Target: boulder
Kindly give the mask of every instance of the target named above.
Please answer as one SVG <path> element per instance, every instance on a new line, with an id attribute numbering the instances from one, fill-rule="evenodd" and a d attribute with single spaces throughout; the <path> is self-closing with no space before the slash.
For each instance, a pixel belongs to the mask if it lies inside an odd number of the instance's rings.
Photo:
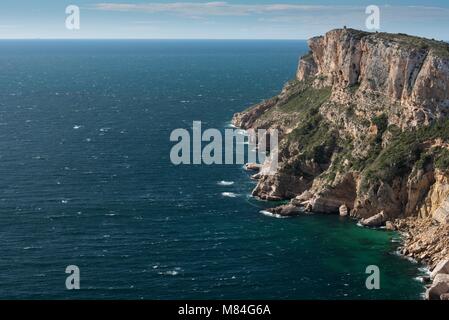
<path id="1" fill-rule="evenodd" d="M 262 166 L 261 164 L 253 163 L 246 163 L 248 164 L 244 164 L 246 165 L 244 166 L 246 170 L 254 171 L 258 171 L 260 170 Z"/>
<path id="2" fill-rule="evenodd" d="M 385 224 L 385 226 L 386 230 L 393 231 L 397 230 L 396 229 L 395 225 L 390 221 L 387 221 Z"/>
<path id="3" fill-rule="evenodd" d="M 283 216 L 294 216 L 299 214 L 303 212 L 302 208 L 295 206 L 291 204 L 288 204 L 284 205 L 273 208 L 266 210 L 269 212 Z"/>
<path id="4" fill-rule="evenodd" d="M 437 264 L 436 266 L 432 271 L 430 276 L 432 280 L 433 279 L 439 274 L 449 274 L 449 259 L 445 259 Z"/>
<path id="5" fill-rule="evenodd" d="M 445 294 L 449 293 L 449 275 L 447 274 L 438 274 L 434 279 L 432 284 L 430 288 L 426 291 L 426 299 L 429 300 L 440 300 L 441 296 Z"/>
<path id="6" fill-rule="evenodd" d="M 348 214 L 348 207 L 344 204 L 342 204 L 339 208 L 339 215 L 342 216 L 347 216 Z"/>
<path id="7" fill-rule="evenodd" d="M 440 223 L 443 224 L 449 224 L 449 199 L 446 199 L 441 205 L 433 214 L 433 219 L 434 219 Z"/>
<path id="8" fill-rule="evenodd" d="M 440 300 L 449 300 L 449 293 L 444 293 L 446 294 L 442 294 L 440 297 Z"/>
<path id="9" fill-rule="evenodd" d="M 385 216 L 383 211 L 371 217 L 364 219 L 363 218 L 360 222 L 363 226 L 372 227 L 379 227 L 383 224 L 385 220 Z"/>

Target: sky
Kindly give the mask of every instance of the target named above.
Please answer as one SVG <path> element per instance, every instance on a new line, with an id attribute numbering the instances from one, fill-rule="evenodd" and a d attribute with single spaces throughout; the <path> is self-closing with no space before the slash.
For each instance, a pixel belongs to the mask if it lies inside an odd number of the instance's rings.
<path id="1" fill-rule="evenodd" d="M 318 0 L 312 1 L 286 0 L 205 0 L 201 1 L 193 0 L 184 1 L 180 0 L 68 0 L 22 0 L 8 1 L 2 0 L 0 4 L 0 39 L 47 38 L 90 38 L 119 39 L 127 38 L 164 39 L 306 39 L 343 26 L 366 30 L 365 22 L 368 16 L 365 12 L 367 5 L 377 5 L 380 9 L 380 31 L 410 34 L 443 40 L 449 40 L 449 0 L 418 1 L 414 0 L 401 0 L 384 2 L 347 0 L 337 1 Z M 80 10 L 80 30 L 70 30 L 66 28 L 66 7 L 70 5 L 77 5 Z"/>

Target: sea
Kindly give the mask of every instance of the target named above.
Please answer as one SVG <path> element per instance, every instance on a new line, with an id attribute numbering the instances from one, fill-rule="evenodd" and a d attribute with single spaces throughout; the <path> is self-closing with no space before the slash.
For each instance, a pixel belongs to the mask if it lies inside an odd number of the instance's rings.
<path id="1" fill-rule="evenodd" d="M 0 299 L 356 299 L 420 299 L 424 288 L 418 278 L 426 272 L 421 265 L 398 256 L 401 235 L 392 232 L 362 228 L 349 218 L 317 214 L 286 218 L 267 215 L 263 210 L 278 204 L 258 200 L 250 196 L 255 183 L 241 165 L 173 165 L 170 159 L 170 133 L 177 128 L 190 129 L 193 121 L 201 121 L 204 129 L 215 128 L 222 131 L 229 127 L 232 115 L 278 93 L 285 82 L 294 78 L 299 57 L 308 51 L 306 41 L 212 40 L 1 40 L 0 49 Z M 67 290 L 67 266 L 75 266 L 79 269 L 80 290 Z M 366 283 L 372 273 L 366 271 L 369 266 L 378 266 L 380 273 L 378 289 L 368 289 Z"/>

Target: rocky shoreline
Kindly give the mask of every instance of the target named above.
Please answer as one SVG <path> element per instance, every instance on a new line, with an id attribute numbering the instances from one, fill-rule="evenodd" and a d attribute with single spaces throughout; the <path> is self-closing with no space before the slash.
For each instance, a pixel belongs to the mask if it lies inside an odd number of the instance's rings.
<path id="1" fill-rule="evenodd" d="M 286 84 L 280 94 L 234 116 L 232 122 L 237 127 L 244 129 L 277 129 L 279 133 L 279 167 L 275 175 L 261 174 L 268 161 L 260 166 L 250 164 L 248 169 L 261 171 L 251 177 L 259 181 L 252 195 L 265 200 L 291 200 L 287 204 L 267 210 L 274 214 L 290 216 L 309 211 L 352 217 L 365 227 L 383 227 L 401 232 L 404 241 L 399 253 L 427 265 L 433 270 L 426 295 L 428 299 L 448 299 L 449 289 L 449 45 L 442 42 L 400 34 L 368 33 L 351 29 L 337 29 L 309 40 L 310 53 L 300 58 L 296 79 Z"/>

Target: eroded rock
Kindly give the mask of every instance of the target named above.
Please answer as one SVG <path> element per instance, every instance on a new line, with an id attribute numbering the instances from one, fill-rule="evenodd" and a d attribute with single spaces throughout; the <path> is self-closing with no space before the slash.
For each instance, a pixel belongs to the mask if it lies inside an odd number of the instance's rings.
<path id="1" fill-rule="evenodd" d="M 363 226 L 370 227 L 378 227 L 382 226 L 386 219 L 384 212 L 380 212 L 380 213 L 368 218 L 360 220 L 360 222 Z"/>
<path id="2" fill-rule="evenodd" d="M 438 263 L 434 269 L 432 271 L 430 276 L 432 280 L 433 279 L 439 274 L 449 274 L 449 258 Z"/>
<path id="3" fill-rule="evenodd" d="M 449 293 L 449 275 L 447 274 L 438 274 L 433 281 L 432 285 L 431 286 L 426 292 L 426 299 L 429 300 L 440 300 L 441 296 L 445 294 Z"/>

